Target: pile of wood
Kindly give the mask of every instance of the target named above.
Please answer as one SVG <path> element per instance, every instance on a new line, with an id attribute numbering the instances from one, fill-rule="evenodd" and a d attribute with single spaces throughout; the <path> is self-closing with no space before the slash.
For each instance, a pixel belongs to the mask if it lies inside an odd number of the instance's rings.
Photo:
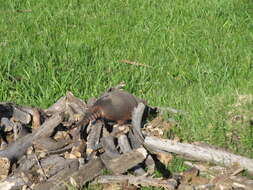
<path id="1" fill-rule="evenodd" d="M 147 115 L 143 113 L 147 107 L 141 101 L 133 111 L 130 123 L 120 124 L 98 118 L 89 122 L 87 126 L 77 125 L 86 117 L 88 109 L 96 103 L 96 99 L 92 99 L 86 103 L 69 92 L 65 96 L 60 98 L 57 102 L 47 109 L 43 109 L 17 105 L 13 103 L 0 103 L 0 136 L 1 140 L 0 161 L 0 190 L 23 189 L 66 189 L 70 186 L 81 188 L 88 184 L 120 184 L 122 188 L 126 186 L 132 186 L 136 188 L 143 186 L 163 187 L 165 189 L 222 189 L 225 182 L 229 180 L 228 188 L 253 189 L 253 184 L 251 180 L 237 177 L 245 168 L 249 173 L 253 173 L 253 160 L 217 149 L 201 145 L 186 144 L 171 140 L 166 140 L 151 136 L 147 131 Z M 237 166 L 235 170 L 223 174 L 218 172 L 210 173 L 211 169 L 187 162 L 191 169 L 181 174 L 172 174 L 164 172 L 164 178 L 156 178 L 152 177 L 156 167 L 162 163 L 160 157 L 170 155 L 175 153 L 185 158 L 197 161 L 203 161 L 228 167 Z M 157 113 L 157 109 L 150 106 L 147 113 L 152 114 Z M 201 183 L 194 183 L 195 179 L 201 179 L 203 172 L 206 177 Z M 111 175 L 102 175 L 106 170 Z M 176 110 L 169 110 L 176 113 Z"/>

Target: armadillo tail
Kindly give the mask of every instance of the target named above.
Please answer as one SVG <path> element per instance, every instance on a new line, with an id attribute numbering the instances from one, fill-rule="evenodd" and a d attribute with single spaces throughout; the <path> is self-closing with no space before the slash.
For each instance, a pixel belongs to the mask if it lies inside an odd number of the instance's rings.
<path id="1" fill-rule="evenodd" d="M 86 126 L 90 121 L 95 120 L 101 117 L 101 114 L 98 110 L 97 112 L 93 112 L 92 114 L 92 112 L 88 112 L 85 116 L 84 118 L 71 128 L 72 129 L 76 128 L 77 127 L 81 127 L 79 126 L 83 127 L 81 126 Z"/>
<path id="2" fill-rule="evenodd" d="M 101 112 L 99 111 L 95 111 L 97 112 L 93 112 L 87 113 L 84 119 L 87 119 L 85 120 L 89 121 L 95 120 L 101 117 Z"/>

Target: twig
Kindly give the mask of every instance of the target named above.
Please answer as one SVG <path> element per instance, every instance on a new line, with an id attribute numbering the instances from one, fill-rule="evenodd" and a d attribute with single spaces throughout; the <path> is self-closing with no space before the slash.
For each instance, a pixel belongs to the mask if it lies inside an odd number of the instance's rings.
<path id="1" fill-rule="evenodd" d="M 126 60 L 122 60 L 118 62 L 123 63 L 125 63 L 137 66 L 152 67 L 151 66 L 140 63 L 132 61 Z"/>

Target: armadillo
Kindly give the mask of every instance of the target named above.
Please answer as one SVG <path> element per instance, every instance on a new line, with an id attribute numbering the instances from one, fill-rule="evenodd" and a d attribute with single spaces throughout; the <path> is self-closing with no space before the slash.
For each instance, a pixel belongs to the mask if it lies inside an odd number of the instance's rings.
<path id="1" fill-rule="evenodd" d="M 83 125 L 81 126 L 83 126 L 87 124 L 91 121 L 101 118 L 107 120 L 114 121 L 121 125 L 122 124 L 126 123 L 127 121 L 131 120 L 132 113 L 134 108 L 138 106 L 138 103 L 142 103 L 146 104 L 146 102 L 125 91 L 120 90 L 116 89 L 112 89 L 111 91 L 105 93 L 98 99 L 95 102 L 88 110 L 83 120 L 78 123 L 77 126 Z"/>

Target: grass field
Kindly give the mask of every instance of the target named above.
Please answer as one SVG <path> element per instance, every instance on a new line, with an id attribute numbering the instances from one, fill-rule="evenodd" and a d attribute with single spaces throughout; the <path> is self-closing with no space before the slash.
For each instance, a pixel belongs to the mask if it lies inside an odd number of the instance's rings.
<path id="1" fill-rule="evenodd" d="M 21 104 L 35 105 L 45 108 L 62 96 L 69 90 L 85 100 L 92 96 L 97 96 L 109 87 L 117 84 L 121 81 L 125 81 L 127 90 L 147 100 L 151 105 L 168 106 L 184 110 L 189 114 L 176 117 L 179 124 L 175 129 L 176 134 L 185 141 L 202 141 L 223 147 L 237 153 L 253 158 L 253 128 L 247 120 L 253 116 L 253 3 L 249 0 L 213 0 L 209 1 L 201 0 L 190 1 L 182 0 L 110 0 L 105 1 L 95 0 L 63 0 L 59 1 L 39 0 L 0 0 L 0 101 L 12 101 Z M 151 67 L 137 66 L 119 62 L 120 60 L 128 60 L 145 64 Z"/>

